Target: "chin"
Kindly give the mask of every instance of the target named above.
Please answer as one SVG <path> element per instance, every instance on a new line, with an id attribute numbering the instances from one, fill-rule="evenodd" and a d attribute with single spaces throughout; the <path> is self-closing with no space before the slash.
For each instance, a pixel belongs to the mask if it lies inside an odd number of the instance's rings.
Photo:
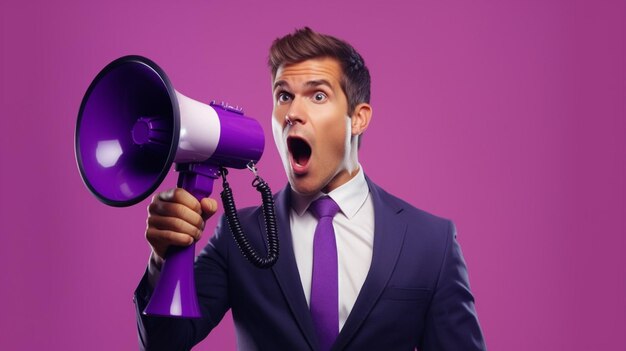
<path id="1" fill-rule="evenodd" d="M 298 179 L 298 176 L 292 176 L 289 180 L 292 189 L 296 192 L 302 195 L 313 195 L 321 191 L 322 187 L 318 184 L 313 184 L 305 179 Z"/>

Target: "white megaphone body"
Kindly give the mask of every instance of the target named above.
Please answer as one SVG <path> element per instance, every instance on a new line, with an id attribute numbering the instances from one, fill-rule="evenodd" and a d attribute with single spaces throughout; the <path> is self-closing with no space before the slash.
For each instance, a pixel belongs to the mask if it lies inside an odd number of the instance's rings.
<path id="1" fill-rule="evenodd" d="M 214 181 L 226 173 L 225 168 L 252 168 L 262 155 L 264 147 L 264 132 L 257 121 L 244 115 L 241 109 L 224 104 L 202 104 L 175 91 L 165 73 L 153 62 L 141 56 L 125 56 L 110 63 L 98 74 L 89 87 L 82 101 L 78 117 L 75 139 L 76 158 L 82 179 L 91 192 L 105 204 L 118 207 L 136 204 L 152 194 L 163 180 L 174 162 L 179 173 L 178 187 L 184 188 L 199 200 L 211 194 Z M 151 315 L 182 317 L 200 317 L 193 273 L 194 245 L 187 247 L 172 247 L 168 251 L 159 282 L 144 313 Z M 268 232 L 268 258 L 259 258 L 241 233 L 233 233 L 245 256 L 259 267 L 270 267 L 278 257 L 278 243 L 275 233 Z M 273 203 L 268 203 L 272 192 L 258 176 L 254 185 L 263 195 L 266 220 L 273 221 Z M 231 198 L 232 205 L 225 209 L 231 229 L 237 221 L 234 205 Z M 223 196 L 232 196 L 226 182 Z"/>

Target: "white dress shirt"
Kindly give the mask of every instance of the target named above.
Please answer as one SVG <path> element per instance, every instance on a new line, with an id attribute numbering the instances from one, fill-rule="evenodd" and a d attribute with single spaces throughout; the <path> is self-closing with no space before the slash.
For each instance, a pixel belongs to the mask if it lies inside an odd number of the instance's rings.
<path id="1" fill-rule="evenodd" d="M 333 224 L 337 243 L 339 292 L 339 326 L 341 330 L 356 300 L 370 268 L 373 250 L 374 228 L 374 205 L 361 167 L 357 175 L 341 186 L 327 194 L 338 204 L 340 210 L 333 219 Z M 321 193 L 307 197 L 292 191 L 292 208 L 290 212 L 290 225 L 292 236 L 293 248 L 306 301 L 310 305 L 310 296 L 312 273 L 314 232 L 318 221 L 307 209 L 312 202 L 325 194 Z"/>

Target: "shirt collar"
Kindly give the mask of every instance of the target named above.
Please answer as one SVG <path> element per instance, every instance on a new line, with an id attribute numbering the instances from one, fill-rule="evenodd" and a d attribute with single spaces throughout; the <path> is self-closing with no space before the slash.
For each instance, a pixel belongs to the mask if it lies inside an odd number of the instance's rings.
<path id="1" fill-rule="evenodd" d="M 291 190 L 291 202 L 293 208 L 299 216 L 303 215 L 313 201 L 323 196 L 327 195 L 335 201 L 344 215 L 349 218 L 353 217 L 363 205 L 367 198 L 369 193 L 369 188 L 366 181 L 362 167 L 359 164 L 359 169 L 357 175 L 344 184 L 327 194 L 319 192 L 317 194 L 308 196 L 299 194 Z"/>

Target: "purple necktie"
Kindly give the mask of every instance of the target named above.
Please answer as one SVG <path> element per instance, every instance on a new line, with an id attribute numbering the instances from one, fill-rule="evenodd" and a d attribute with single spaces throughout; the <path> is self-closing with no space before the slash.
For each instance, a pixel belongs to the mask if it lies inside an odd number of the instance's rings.
<path id="1" fill-rule="evenodd" d="M 330 349 L 339 332 L 338 301 L 338 265 L 335 235 L 332 222 L 335 215 L 339 210 L 338 205 L 329 197 L 325 196 L 314 201 L 309 208 L 313 215 L 319 220 L 314 234 L 312 278 L 310 300 L 310 310 L 320 345 L 320 350 L 326 351 Z"/>

